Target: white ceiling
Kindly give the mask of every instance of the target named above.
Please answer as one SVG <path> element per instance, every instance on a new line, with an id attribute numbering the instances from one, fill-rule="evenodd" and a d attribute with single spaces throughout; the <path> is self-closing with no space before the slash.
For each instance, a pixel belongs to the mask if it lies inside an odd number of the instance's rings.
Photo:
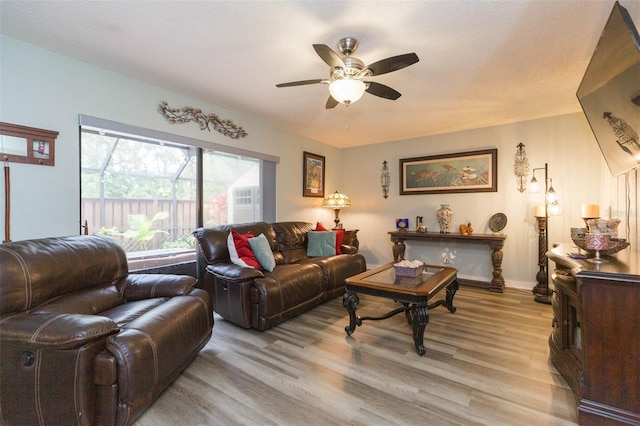
<path id="1" fill-rule="evenodd" d="M 614 2 L 609 0 L 409 1 L 0 1 L 0 33 L 238 112 L 267 121 L 293 132 L 340 148 L 482 127 L 581 111 L 575 94 Z M 341 105 L 331 110 L 324 110 L 329 88 L 320 84 L 276 89 L 276 83 L 328 77 L 329 68 L 316 54 L 311 44 L 326 44 L 335 50 L 339 38 L 353 36 L 361 43 L 355 55 L 367 64 L 391 56 L 415 51 L 421 62 L 401 70 L 372 78 L 403 93 L 395 102 L 368 95 L 347 108 Z M 640 19 L 640 1 L 622 0 L 637 26 Z M 248 129 L 247 123 L 235 123 Z"/>

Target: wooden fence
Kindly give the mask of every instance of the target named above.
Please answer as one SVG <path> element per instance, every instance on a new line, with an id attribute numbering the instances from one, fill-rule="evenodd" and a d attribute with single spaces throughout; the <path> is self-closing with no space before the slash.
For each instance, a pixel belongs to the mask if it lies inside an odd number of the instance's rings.
<path id="1" fill-rule="evenodd" d="M 192 200 L 126 199 L 114 199 L 82 198 L 81 203 L 82 221 L 86 220 L 88 225 L 88 233 L 93 235 L 99 234 L 102 228 L 109 229 L 116 227 L 119 234 L 129 229 L 129 215 L 136 214 L 144 214 L 149 221 L 159 212 L 167 212 L 169 216 L 168 220 L 155 221 L 150 229 L 164 231 L 156 234 L 153 239 L 147 246 L 147 250 L 164 248 L 166 243 L 175 241 L 190 236 L 195 227 L 196 221 L 196 202 Z M 127 252 L 143 250 L 136 238 L 128 238 L 115 234 L 114 237 L 120 242 Z M 209 217 L 220 216 L 213 222 L 222 223 L 224 214 L 215 214 L 212 209 L 217 208 L 211 203 L 205 203 L 205 214 Z"/>

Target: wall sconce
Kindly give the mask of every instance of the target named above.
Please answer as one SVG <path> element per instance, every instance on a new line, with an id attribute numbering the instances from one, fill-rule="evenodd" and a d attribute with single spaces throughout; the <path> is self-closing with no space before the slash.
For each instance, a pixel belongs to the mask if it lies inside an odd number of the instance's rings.
<path id="1" fill-rule="evenodd" d="M 382 173 L 381 174 L 380 181 L 384 198 L 387 199 L 389 194 L 390 180 L 390 175 L 387 164 L 388 166 L 387 160 L 383 161 Z"/>
<path id="2" fill-rule="evenodd" d="M 525 191 L 526 187 L 526 182 L 528 174 L 529 169 L 529 165 L 528 160 L 526 156 L 525 145 L 522 143 L 518 143 L 517 148 L 514 165 L 514 172 L 517 177 L 518 189 L 521 193 Z"/>
<path id="3" fill-rule="evenodd" d="M 332 194 L 327 197 L 328 198 L 323 199 L 322 207 L 329 208 L 333 209 L 335 213 L 335 220 L 334 218 L 335 226 L 333 230 L 340 229 L 339 225 L 340 221 L 339 216 L 340 209 L 352 206 L 351 205 L 351 202 L 347 195 L 339 193 L 337 190 Z"/>

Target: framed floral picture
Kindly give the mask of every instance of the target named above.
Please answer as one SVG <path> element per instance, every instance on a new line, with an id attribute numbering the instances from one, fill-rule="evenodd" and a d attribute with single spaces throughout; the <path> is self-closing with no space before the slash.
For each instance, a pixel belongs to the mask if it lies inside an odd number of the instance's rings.
<path id="1" fill-rule="evenodd" d="M 497 148 L 485 150 L 412 158 L 400 159 L 400 195 L 444 193 L 491 192 L 497 192 Z"/>
<path id="2" fill-rule="evenodd" d="M 303 197 L 317 197 L 324 198 L 325 190 L 325 157 L 307 152 L 303 152 Z"/>

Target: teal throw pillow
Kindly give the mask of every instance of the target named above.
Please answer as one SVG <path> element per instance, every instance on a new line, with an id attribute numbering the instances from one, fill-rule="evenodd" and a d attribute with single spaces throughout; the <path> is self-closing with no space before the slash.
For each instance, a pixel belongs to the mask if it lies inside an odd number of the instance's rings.
<path id="1" fill-rule="evenodd" d="M 332 231 L 308 231 L 308 239 L 307 256 L 312 257 L 319 257 L 332 256 L 336 254 L 336 233 Z"/>
<path id="2" fill-rule="evenodd" d="M 274 269 L 276 264 L 269 242 L 264 234 L 260 234 L 258 237 L 250 238 L 249 237 L 248 241 L 254 254 L 258 260 L 263 269 L 271 273 Z"/>

